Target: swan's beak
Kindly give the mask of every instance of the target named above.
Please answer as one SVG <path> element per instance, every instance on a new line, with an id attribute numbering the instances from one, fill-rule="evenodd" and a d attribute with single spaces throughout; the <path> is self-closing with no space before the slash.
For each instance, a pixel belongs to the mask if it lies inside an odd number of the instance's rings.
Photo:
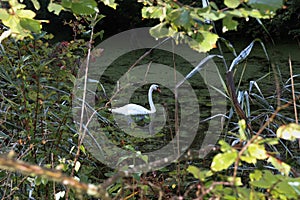
<path id="1" fill-rule="evenodd" d="M 157 88 L 157 90 L 160 94 L 161 93 L 161 89 L 159 88 Z"/>

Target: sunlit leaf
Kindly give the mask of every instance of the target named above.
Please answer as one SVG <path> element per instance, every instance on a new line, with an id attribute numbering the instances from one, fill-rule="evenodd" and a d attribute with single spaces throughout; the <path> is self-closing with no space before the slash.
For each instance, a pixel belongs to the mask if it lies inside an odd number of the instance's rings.
<path id="1" fill-rule="evenodd" d="M 40 5 L 38 1 L 39 0 L 31 0 L 31 1 L 33 4 L 35 9 L 38 10 L 40 9 Z"/>
<path id="2" fill-rule="evenodd" d="M 262 177 L 262 171 L 260 170 L 256 170 L 252 173 L 250 173 L 249 177 L 251 181 L 258 180 L 260 180 Z"/>
<path id="3" fill-rule="evenodd" d="M 206 178 L 210 176 L 212 176 L 212 171 L 208 170 L 200 170 L 198 167 L 190 165 L 187 169 L 188 172 L 192 174 L 193 174 L 194 177 L 202 181 L 205 181 Z"/>
<path id="4" fill-rule="evenodd" d="M 76 161 L 75 166 L 74 168 L 76 172 L 78 172 L 80 168 L 81 165 L 79 161 Z"/>
<path id="5" fill-rule="evenodd" d="M 50 12 L 54 12 L 54 14 L 59 15 L 59 14 L 63 9 L 64 11 L 64 7 L 59 4 L 54 3 L 50 2 L 48 6 L 48 11 Z"/>
<path id="6" fill-rule="evenodd" d="M 278 128 L 276 134 L 277 132 L 277 137 L 288 140 L 295 140 L 296 138 L 300 138 L 300 125 L 295 123 L 291 123 L 287 125 L 283 125 Z"/>
<path id="7" fill-rule="evenodd" d="M 258 174 L 258 175 L 262 177 L 259 178 L 258 176 L 256 180 L 250 182 L 251 185 L 256 187 L 263 188 L 269 188 L 271 187 L 278 182 L 278 178 L 273 174 L 272 173 L 272 172 L 266 170 L 264 171 L 263 172 L 262 176 Z"/>
<path id="8" fill-rule="evenodd" d="M 239 6 L 241 2 L 240 0 L 224 0 L 224 4 L 228 7 L 231 8 L 235 8 Z"/>
<path id="9" fill-rule="evenodd" d="M 163 20 L 166 16 L 165 8 L 163 7 L 143 7 L 142 12 L 142 17 L 145 18 L 152 18 L 156 19 L 159 18 L 161 22 L 162 20 L 163 22 Z"/>
<path id="10" fill-rule="evenodd" d="M 199 52 L 206 52 L 216 47 L 216 43 L 219 37 L 217 34 L 212 33 L 208 31 L 199 31 L 199 32 L 196 36 L 196 38 L 192 38 L 194 39 L 188 41 L 188 43 L 192 49 L 193 49 Z"/>
<path id="11" fill-rule="evenodd" d="M 29 10 L 17 10 L 16 13 L 17 16 L 21 18 L 31 18 L 31 19 L 35 17 L 36 15 L 33 11 Z"/>
<path id="12" fill-rule="evenodd" d="M 115 7 L 119 4 L 115 3 L 115 0 L 101 0 L 101 2 L 102 2 L 106 5 L 115 9 L 117 8 Z"/>
<path id="13" fill-rule="evenodd" d="M 253 143 L 249 145 L 248 150 L 251 156 L 252 156 L 258 159 L 264 159 L 268 158 L 268 155 L 266 150 L 265 149 L 264 145 L 260 145 Z"/>
<path id="14" fill-rule="evenodd" d="M 3 20 L 7 20 L 9 18 L 9 14 L 7 13 L 6 9 L 0 8 L 0 19 Z"/>
<path id="15" fill-rule="evenodd" d="M 219 143 L 221 146 L 220 148 L 222 152 L 228 151 L 233 149 L 231 145 L 230 147 L 230 144 L 229 144 L 223 140 L 220 140 Z"/>
<path id="16" fill-rule="evenodd" d="M 234 185 L 237 186 L 242 186 L 243 184 L 241 180 L 241 177 L 229 177 L 227 178 L 229 182 L 233 182 L 234 180 Z"/>
<path id="17" fill-rule="evenodd" d="M 239 131 L 240 139 L 243 141 L 247 139 L 246 134 L 246 122 L 243 118 L 241 121 L 240 119 L 238 123 L 239 125 Z"/>
<path id="18" fill-rule="evenodd" d="M 230 166 L 234 163 L 238 155 L 239 154 L 235 151 L 231 151 L 231 152 L 220 153 L 216 155 L 213 159 L 211 166 L 211 169 L 214 171 L 221 171 L 228 168 Z"/>
<path id="19" fill-rule="evenodd" d="M 286 175 L 288 175 L 290 171 L 291 167 L 287 164 L 278 159 L 277 159 L 274 157 L 269 157 L 267 161 L 271 163 L 277 170 Z"/>

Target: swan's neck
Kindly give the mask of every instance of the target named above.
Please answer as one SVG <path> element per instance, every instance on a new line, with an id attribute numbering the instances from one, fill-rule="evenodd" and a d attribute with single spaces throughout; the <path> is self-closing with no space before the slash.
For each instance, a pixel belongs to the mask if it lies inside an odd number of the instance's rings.
<path id="1" fill-rule="evenodd" d="M 150 107 L 150 112 L 152 113 L 156 112 L 156 109 L 153 102 L 152 95 L 153 92 L 153 88 L 150 88 L 148 92 L 148 99 Z"/>

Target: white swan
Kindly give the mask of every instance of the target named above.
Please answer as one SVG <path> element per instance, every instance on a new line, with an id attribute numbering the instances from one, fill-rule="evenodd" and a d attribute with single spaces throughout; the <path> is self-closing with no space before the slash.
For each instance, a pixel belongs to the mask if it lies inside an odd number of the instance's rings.
<path id="1" fill-rule="evenodd" d="M 158 85 L 154 84 L 150 86 L 148 93 L 148 99 L 150 107 L 150 110 L 147 109 L 140 105 L 134 104 L 128 104 L 118 108 L 110 109 L 112 112 L 113 113 L 125 115 L 145 115 L 157 112 L 153 102 L 152 95 L 153 91 L 157 91 L 160 92 L 160 88 Z"/>

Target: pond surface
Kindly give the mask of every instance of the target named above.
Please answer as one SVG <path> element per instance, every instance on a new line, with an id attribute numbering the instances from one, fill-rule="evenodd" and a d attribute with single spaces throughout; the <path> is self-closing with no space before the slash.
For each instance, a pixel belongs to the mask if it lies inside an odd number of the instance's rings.
<path id="1" fill-rule="evenodd" d="M 176 109 L 175 100 L 173 91 L 161 85 L 161 93 L 153 93 L 153 100 L 158 107 L 157 115 L 161 116 L 159 120 L 163 121 L 163 125 L 150 136 L 134 135 L 128 133 L 131 129 L 134 133 L 136 126 L 141 127 L 147 130 L 149 126 L 149 117 L 135 122 L 133 127 L 129 122 L 126 131 L 116 128 L 116 126 L 107 127 L 103 129 L 111 140 L 117 145 L 121 147 L 128 145 L 132 146 L 137 150 L 144 152 L 150 152 L 163 147 L 175 137 L 176 117 L 175 119 Z M 236 86 L 238 90 L 251 92 L 259 94 L 259 90 L 269 102 L 273 103 L 277 102 L 275 96 L 276 92 L 274 73 L 271 66 L 266 58 L 265 54 L 259 43 L 256 43 L 249 57 L 236 68 L 235 76 Z M 277 70 L 282 96 L 288 99 L 291 99 L 291 92 L 290 81 L 289 58 L 291 58 L 293 70 L 295 86 L 295 92 L 300 95 L 300 45 L 295 41 L 288 41 L 274 45 L 266 45 L 269 56 Z M 100 81 L 105 89 L 107 98 L 102 98 L 105 96 L 100 88 L 98 94 L 99 99 L 97 103 L 100 108 L 104 106 L 111 97 L 115 97 L 111 101 L 119 101 L 123 96 L 116 96 L 118 81 L 128 70 L 148 49 L 143 49 L 134 51 L 120 57 L 111 64 L 106 70 Z M 198 103 L 201 113 L 198 120 L 205 122 L 200 123 L 192 148 L 199 149 L 206 133 L 208 135 L 207 129 L 209 121 L 205 120 L 211 116 L 211 109 L 213 97 L 209 94 L 208 86 L 205 84 L 204 77 L 199 74 L 195 74 L 189 81 L 198 99 Z M 193 68 L 191 64 L 180 56 L 159 49 L 155 49 L 152 53 L 145 57 L 138 65 L 146 65 L 150 67 L 152 63 L 158 63 L 169 66 L 172 65 L 183 75 L 187 75 Z M 132 92 L 129 102 L 141 105 L 149 109 L 147 93 L 149 87 L 152 83 L 146 81 L 143 85 Z M 217 65 L 221 75 L 224 79 L 225 69 L 223 63 L 220 59 L 214 59 Z M 224 51 L 224 56 L 229 66 L 234 57 L 231 52 L 222 47 Z M 239 41 L 236 45 L 237 54 L 249 44 Z M 187 108 L 188 102 L 186 104 L 178 105 L 178 110 L 179 122 L 176 124 L 179 126 L 181 110 Z M 114 119 L 108 111 L 101 111 L 100 114 L 106 117 L 114 123 Z M 253 86 L 251 90 L 248 89 L 253 81 L 257 82 L 257 87 Z M 254 105 L 253 109 L 260 109 L 260 105 L 255 105 L 255 101 L 253 101 Z M 229 108 L 230 102 L 222 102 Z M 216 54 L 219 52 L 215 49 L 210 54 Z M 124 120 L 129 120 L 126 115 Z M 220 113 L 224 115 L 229 113 Z"/>

